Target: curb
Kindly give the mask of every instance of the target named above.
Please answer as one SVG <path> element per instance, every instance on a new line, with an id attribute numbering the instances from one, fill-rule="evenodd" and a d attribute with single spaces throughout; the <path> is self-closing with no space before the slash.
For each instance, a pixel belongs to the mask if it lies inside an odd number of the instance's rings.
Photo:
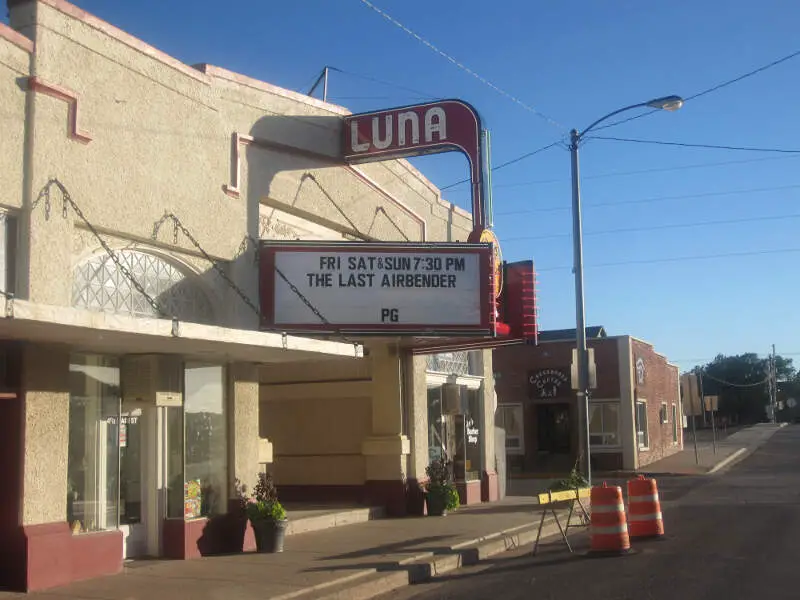
<path id="1" fill-rule="evenodd" d="M 531 544 L 536 540 L 538 524 L 533 524 L 533 518 L 531 525 L 525 525 L 456 544 L 450 547 L 448 552 L 436 554 L 429 552 L 408 558 L 393 564 L 387 564 L 387 570 L 367 569 L 353 573 L 346 577 L 272 598 L 272 600 L 287 600 L 291 598 L 306 600 L 367 600 L 400 588 L 429 581 L 444 574 L 465 566 L 474 565 L 490 557 Z M 559 532 L 553 518 L 547 518 L 543 527 L 541 539 L 545 540 Z"/>

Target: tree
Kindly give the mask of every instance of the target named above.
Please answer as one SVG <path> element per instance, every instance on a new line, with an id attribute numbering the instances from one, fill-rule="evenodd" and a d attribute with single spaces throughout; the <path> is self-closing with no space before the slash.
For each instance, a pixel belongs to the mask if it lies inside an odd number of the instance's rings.
<path id="1" fill-rule="evenodd" d="M 719 396 L 719 414 L 739 422 L 751 423 L 762 421 L 766 418 L 765 406 L 769 403 L 768 372 L 769 358 L 760 358 L 756 353 L 746 353 L 741 355 L 729 356 L 719 355 L 711 362 L 703 366 L 695 367 L 694 372 L 703 371 L 704 396 Z M 790 358 L 776 356 L 775 362 L 778 382 L 792 382 L 797 380 L 797 373 Z"/>

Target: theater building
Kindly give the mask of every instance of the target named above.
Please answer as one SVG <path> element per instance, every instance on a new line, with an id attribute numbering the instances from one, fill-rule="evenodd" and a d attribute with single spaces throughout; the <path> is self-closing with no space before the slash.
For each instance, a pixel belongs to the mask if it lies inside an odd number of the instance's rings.
<path id="1" fill-rule="evenodd" d="M 455 457 L 462 500 L 471 503 L 497 499 L 493 431 L 492 353 L 477 347 L 432 355 L 414 354 L 393 339 L 346 340 L 285 334 L 260 328 L 258 240 L 466 241 L 473 227 L 471 214 L 443 200 L 438 189 L 405 159 L 352 166 L 341 161 L 342 120 L 348 110 L 211 65 L 188 66 L 63 0 L 7 0 L 10 26 L 0 24 L 0 101 L 4 113 L 0 163 L 0 286 L 0 478 L 0 585 L 28 591 L 120 571 L 124 560 L 146 556 L 184 558 L 251 547 L 231 515 L 236 481 L 251 485 L 260 469 L 270 469 L 289 510 L 298 501 L 359 503 L 382 507 L 392 516 L 424 511 L 420 488 L 429 459 L 445 450 Z"/>
<path id="2" fill-rule="evenodd" d="M 603 327 L 588 327 L 587 332 L 588 346 L 594 357 L 596 384 L 590 399 L 590 432 L 592 468 L 599 471 L 634 470 L 683 449 L 682 411 L 678 367 L 671 364 L 648 343 L 630 336 L 608 336 Z M 538 346 L 517 346 L 495 349 L 493 359 L 495 382 L 498 398 L 497 424 L 505 429 L 507 461 L 510 476 L 539 475 L 560 475 L 575 467 L 579 454 L 580 409 L 576 393 L 571 389 L 571 367 L 576 343 L 574 330 L 540 331 Z"/>

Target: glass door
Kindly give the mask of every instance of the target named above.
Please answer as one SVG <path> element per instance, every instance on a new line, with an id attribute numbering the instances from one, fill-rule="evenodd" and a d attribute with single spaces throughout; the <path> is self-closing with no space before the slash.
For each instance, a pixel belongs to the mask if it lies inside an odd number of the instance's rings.
<path id="1" fill-rule="evenodd" d="M 143 416 L 146 409 L 139 407 L 134 407 L 129 403 L 123 402 L 119 426 L 120 472 L 119 527 L 123 534 L 123 558 L 133 558 L 147 555 L 147 542 L 144 494 L 148 474 L 144 457 L 146 430 L 147 424 Z"/>

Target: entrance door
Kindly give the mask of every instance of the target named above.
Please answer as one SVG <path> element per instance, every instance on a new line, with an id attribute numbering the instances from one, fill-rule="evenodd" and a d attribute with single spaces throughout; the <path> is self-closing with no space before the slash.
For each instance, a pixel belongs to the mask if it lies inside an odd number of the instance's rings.
<path id="1" fill-rule="evenodd" d="M 146 433 L 147 425 L 143 417 L 144 409 L 140 407 L 133 408 L 127 403 L 122 406 L 119 430 L 120 458 L 120 488 L 119 521 L 124 540 L 123 549 L 123 558 L 133 558 L 147 555 L 146 515 L 145 508 L 145 493 L 148 477 L 148 471 L 144 453 L 147 447 Z"/>
<path id="2" fill-rule="evenodd" d="M 571 450 L 571 433 L 569 404 L 540 404 L 537 408 L 537 425 L 538 441 L 537 445 L 539 450 L 555 454 L 569 454 Z"/>
<path id="3" fill-rule="evenodd" d="M 167 407 L 123 401 L 120 422 L 120 494 L 119 521 L 124 540 L 124 558 L 134 558 L 148 556 L 155 557 L 160 555 L 162 543 L 161 526 L 167 515 L 168 486 L 167 478 L 169 474 L 168 455 L 170 433 L 179 444 L 182 440 L 181 431 L 180 408 L 173 408 L 173 418 L 168 421 Z M 172 476 L 182 479 L 180 469 L 173 469 Z M 172 485 L 177 489 L 182 493 L 182 486 Z"/>

